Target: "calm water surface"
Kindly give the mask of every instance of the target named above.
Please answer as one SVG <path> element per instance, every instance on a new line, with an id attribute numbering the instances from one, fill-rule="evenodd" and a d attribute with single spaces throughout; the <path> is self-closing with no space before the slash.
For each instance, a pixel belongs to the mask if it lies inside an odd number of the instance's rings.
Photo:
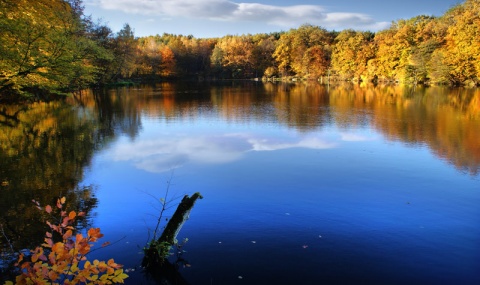
<path id="1" fill-rule="evenodd" d="M 168 199 L 173 207 L 183 195 L 199 191 L 205 198 L 198 201 L 178 238 L 188 238 L 184 256 L 191 266 L 179 270 L 190 284 L 480 284 L 480 91 L 467 89 L 383 87 L 349 85 L 345 86 L 267 84 L 248 82 L 231 82 L 219 84 L 168 83 L 103 91 L 86 91 L 64 102 L 41 103 L 21 106 L 0 106 L 0 120 L 2 151 L 0 155 L 0 219 L 20 249 L 39 241 L 44 231 L 34 226 L 40 217 L 29 201 L 36 199 L 45 204 L 64 194 L 72 204 L 87 210 L 88 216 L 83 225 L 100 227 L 113 246 L 94 252 L 91 258 L 114 259 L 131 271 L 127 284 L 154 284 L 140 273 L 142 249 L 153 230 L 160 205 L 158 201 L 169 188 Z"/>

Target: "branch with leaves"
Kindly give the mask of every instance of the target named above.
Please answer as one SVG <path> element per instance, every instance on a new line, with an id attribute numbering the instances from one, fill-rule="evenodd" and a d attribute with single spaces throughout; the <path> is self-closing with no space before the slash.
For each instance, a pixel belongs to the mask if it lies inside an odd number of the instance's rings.
<path id="1" fill-rule="evenodd" d="M 51 216 L 58 213 L 58 224 L 53 224 L 49 221 L 46 222 L 50 229 L 45 235 L 44 243 L 31 251 L 31 255 L 27 256 L 21 253 L 16 264 L 20 269 L 21 274 L 16 277 L 16 284 L 109 284 L 122 283 L 129 276 L 123 272 L 122 265 L 115 263 L 114 259 L 111 259 L 106 262 L 97 260 L 91 262 L 87 260 L 87 255 L 90 253 L 93 246 L 103 235 L 98 228 L 90 228 L 85 236 L 81 233 L 76 233 L 74 225 L 75 219 L 84 215 L 83 211 L 78 213 L 74 211 L 67 212 L 64 208 L 66 198 L 64 197 L 57 200 L 56 209 L 48 204 L 43 209 L 37 201 L 33 200 L 37 208 Z M 13 285 L 13 282 L 7 281 L 4 285 Z M 110 243 L 106 242 L 101 247 L 107 246 Z"/>

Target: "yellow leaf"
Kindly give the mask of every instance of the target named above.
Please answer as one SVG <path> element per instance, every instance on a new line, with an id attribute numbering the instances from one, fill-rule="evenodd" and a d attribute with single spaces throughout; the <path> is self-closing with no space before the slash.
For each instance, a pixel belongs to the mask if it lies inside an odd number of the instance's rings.
<path id="1" fill-rule="evenodd" d="M 65 204 L 66 200 L 66 197 L 62 197 L 60 201 L 61 201 L 61 204 Z"/>
<path id="2" fill-rule="evenodd" d="M 123 269 L 118 269 L 116 270 L 115 271 L 115 276 L 120 275 L 122 272 L 123 274 Z"/>
<path id="3" fill-rule="evenodd" d="M 78 264 L 76 263 L 72 265 L 70 269 L 71 272 L 74 273 L 78 271 Z"/>

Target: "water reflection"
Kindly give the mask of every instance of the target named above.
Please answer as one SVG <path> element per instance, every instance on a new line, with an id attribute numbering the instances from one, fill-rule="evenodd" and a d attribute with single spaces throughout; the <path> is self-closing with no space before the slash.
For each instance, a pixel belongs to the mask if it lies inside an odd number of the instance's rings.
<path id="1" fill-rule="evenodd" d="M 139 118 L 134 104 L 131 109 L 127 101 L 120 101 L 117 92 L 111 97 L 88 90 L 61 101 L 14 105 L 4 105 L 0 106 L 0 221 L 3 230 L 0 242 L 0 253 L 10 252 L 10 247 L 5 238 L 7 237 L 17 251 L 26 248 L 33 248 L 42 242 L 46 227 L 44 221 L 48 218 L 33 206 L 32 200 L 39 201 L 41 205 L 54 204 L 57 198 L 65 196 L 68 201 L 67 205 L 69 209 L 86 212 L 86 217 L 78 219 L 77 228 L 82 229 L 91 226 L 93 211 L 97 204 L 96 185 L 83 185 L 84 172 L 89 166 L 94 153 L 104 148 L 120 133 L 135 136 L 140 129 Z"/>
<path id="2" fill-rule="evenodd" d="M 152 172 L 163 172 L 180 166 L 188 162 L 207 164 L 214 163 L 218 164 L 231 162 L 240 159 L 246 152 L 253 151 L 270 151 L 302 147 L 300 148 L 320 149 L 333 148 L 335 144 L 316 137 L 308 137 L 298 140 L 288 141 L 284 139 L 280 140 L 276 140 L 268 137 L 263 138 L 249 134 L 230 133 L 222 135 L 199 135 L 172 134 L 167 137 L 151 140 L 138 140 L 129 144 L 119 144 L 112 148 L 111 153 L 113 161 L 132 161 L 138 168 Z"/>
<path id="3" fill-rule="evenodd" d="M 83 169 L 87 166 L 94 152 L 109 144 L 117 134 L 125 134 L 135 142 L 128 144 L 119 144 L 111 151 L 114 160 L 134 160 L 138 167 L 155 172 L 163 171 L 190 161 L 206 163 L 223 163 L 235 160 L 250 151 L 262 151 L 301 147 L 315 149 L 335 147 L 340 141 L 364 141 L 376 138 L 350 132 L 351 128 L 366 127 L 372 128 L 387 139 L 411 145 L 427 145 L 437 157 L 447 161 L 460 170 L 476 176 L 480 171 L 480 89 L 422 88 L 418 87 L 342 85 L 330 86 L 315 84 L 286 84 L 242 82 L 225 82 L 221 84 L 171 83 L 166 82 L 142 87 L 84 91 L 64 102 L 37 103 L 29 105 L 0 106 L 1 178 L 1 223 L 12 224 L 12 232 L 28 232 L 26 225 L 33 222 L 16 221 L 18 212 L 29 212 L 31 198 L 46 203 L 65 192 L 74 191 L 82 178 Z M 143 127 L 142 117 L 167 123 L 206 120 L 205 130 L 185 130 L 185 135 L 177 134 L 134 141 Z M 267 128 L 262 136 L 252 132 L 234 133 L 212 133 L 208 122 L 220 118 L 224 121 L 249 125 L 260 124 L 274 128 L 283 125 L 303 134 L 290 138 L 269 136 Z M 340 137 L 328 137 L 329 126 L 335 126 L 341 130 Z"/>
<path id="4" fill-rule="evenodd" d="M 413 146 L 426 145 L 441 159 L 446 160 L 460 170 L 475 175 L 479 174 L 480 159 L 480 91 L 476 89 L 433 87 L 428 88 L 418 87 L 354 85 L 353 84 L 329 86 L 314 83 L 304 84 L 287 84 L 239 82 L 234 82 L 221 85 L 200 84 L 178 84 L 164 83 L 133 89 L 123 89 L 109 92 L 112 102 L 122 103 L 127 110 L 123 117 L 137 132 L 141 125 L 140 112 L 148 118 L 157 118 L 171 123 L 220 118 L 225 121 L 246 124 L 283 125 L 317 140 L 323 145 L 331 146 L 333 142 L 318 138 L 318 133 L 333 125 L 346 132 L 350 129 L 362 127 L 373 128 L 388 140 L 401 142 Z M 180 138 L 163 139 L 157 143 L 162 150 L 153 153 L 157 155 L 166 151 L 166 145 L 181 140 L 183 149 L 168 150 L 170 157 L 165 156 L 162 160 L 171 160 L 182 161 L 202 156 L 204 160 L 228 161 L 251 149 L 273 149 L 283 145 L 294 147 L 300 145 L 308 146 L 304 142 L 271 142 L 269 138 L 248 138 L 248 134 L 229 134 L 228 139 L 233 145 L 227 147 L 227 138 L 217 137 L 194 137 L 194 144 L 189 145 Z M 355 134 L 342 134 L 344 140 L 366 140 Z M 262 146 L 257 142 L 266 140 L 268 145 Z M 197 154 L 200 148 L 204 148 L 204 155 Z M 139 142 L 130 148 L 141 147 Z M 142 142 L 151 146 L 156 142 Z"/>
<path id="5" fill-rule="evenodd" d="M 397 86 L 387 86 L 372 88 L 364 88 L 356 85 L 351 88 L 337 87 L 331 91 L 330 104 L 336 110 L 335 121 L 340 127 L 356 126 L 368 123 L 389 140 L 402 142 L 411 145 L 418 145 L 425 144 L 439 157 L 454 165 L 460 170 L 468 172 L 474 175 L 478 174 L 480 163 L 480 102 L 480 90 L 474 89 L 454 89 L 438 87 L 426 88 L 412 88 Z M 352 116 L 352 112 L 357 115 Z"/>
<path id="6" fill-rule="evenodd" d="M 140 87 L 105 90 L 87 90 L 62 102 L 37 103 L 29 105 L 0 105 L 0 222 L 6 230 L 6 235 L 15 242 L 16 249 L 31 247 L 41 242 L 44 233 L 43 220 L 31 203 L 32 198 L 44 204 L 52 203 L 58 196 L 66 196 L 72 207 L 83 208 L 92 217 L 93 209 L 97 206 L 96 185 L 81 184 L 95 154 L 100 151 L 115 162 L 127 161 L 138 169 L 153 173 L 162 172 L 191 163 L 201 165 L 221 165 L 239 161 L 252 154 L 279 152 L 293 149 L 320 150 L 344 147 L 346 143 L 376 142 L 386 140 L 414 147 L 428 148 L 438 158 L 446 161 L 460 171 L 477 177 L 480 167 L 480 89 L 414 88 L 394 86 L 295 84 L 284 84 L 249 82 L 223 82 L 219 84 L 203 83 L 162 83 Z M 333 157 L 326 156 L 336 169 L 342 169 Z M 314 152 L 295 152 L 305 159 Z M 363 175 L 369 171 L 354 170 L 354 174 Z M 312 161 L 310 165 L 319 165 L 325 161 Z M 353 156 L 360 151 L 347 149 Z M 276 179 L 274 173 L 264 179 Z M 347 157 L 348 161 L 357 161 L 355 157 Z M 1 241 L 1 250 L 5 250 L 5 242 Z M 349 164 L 346 168 L 356 168 Z"/>
<path id="7" fill-rule="evenodd" d="M 94 185 L 78 185 L 83 178 L 84 168 L 88 165 L 98 143 L 98 134 L 95 121 L 90 118 L 91 109 L 75 108 L 63 102 L 51 102 L 26 105 L 9 105 L 0 107 L 0 140 L 1 144 L 0 161 L 0 223 L 3 227 L 4 233 L 13 243 L 16 250 L 27 248 L 37 245 L 43 240 L 43 235 L 46 229 L 44 222 L 46 217 L 33 206 L 32 199 L 39 201 L 42 205 L 53 204 L 58 197 L 66 196 L 71 209 L 78 209 L 86 212 L 86 218 L 80 220 L 80 228 L 85 227 L 89 224 L 91 211 L 96 205 L 95 189 Z M 2 241 L 2 247 L 6 242 Z"/>

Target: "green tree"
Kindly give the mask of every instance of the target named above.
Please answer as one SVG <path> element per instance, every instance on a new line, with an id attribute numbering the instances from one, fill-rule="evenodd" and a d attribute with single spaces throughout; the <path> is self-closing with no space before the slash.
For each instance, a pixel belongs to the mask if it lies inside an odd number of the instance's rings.
<path id="1" fill-rule="evenodd" d="M 134 73 L 135 69 L 135 62 L 136 40 L 134 36 L 134 32 L 129 24 L 124 24 L 123 28 L 118 32 L 114 40 L 113 49 L 114 56 L 113 67 L 112 71 L 111 80 L 115 80 L 123 78 L 129 78 Z"/>
<path id="2" fill-rule="evenodd" d="M 211 55 L 210 60 L 212 68 L 212 71 L 214 75 L 222 75 L 223 71 L 223 67 L 222 62 L 224 54 L 224 52 L 220 46 L 215 45 Z"/>
<path id="3" fill-rule="evenodd" d="M 81 1 L 71 1 L 77 5 L 73 9 L 69 2 L 61 0 L 22 0 L 14 1 L 0 0 L 0 52 L 2 56 L 0 60 L 0 96 L 11 96 L 16 94 L 40 96 L 45 93 L 62 93 L 70 89 L 84 87 L 88 84 L 94 82 L 97 69 L 90 61 L 98 50 L 94 41 L 85 36 L 85 23 L 82 17 Z"/>

